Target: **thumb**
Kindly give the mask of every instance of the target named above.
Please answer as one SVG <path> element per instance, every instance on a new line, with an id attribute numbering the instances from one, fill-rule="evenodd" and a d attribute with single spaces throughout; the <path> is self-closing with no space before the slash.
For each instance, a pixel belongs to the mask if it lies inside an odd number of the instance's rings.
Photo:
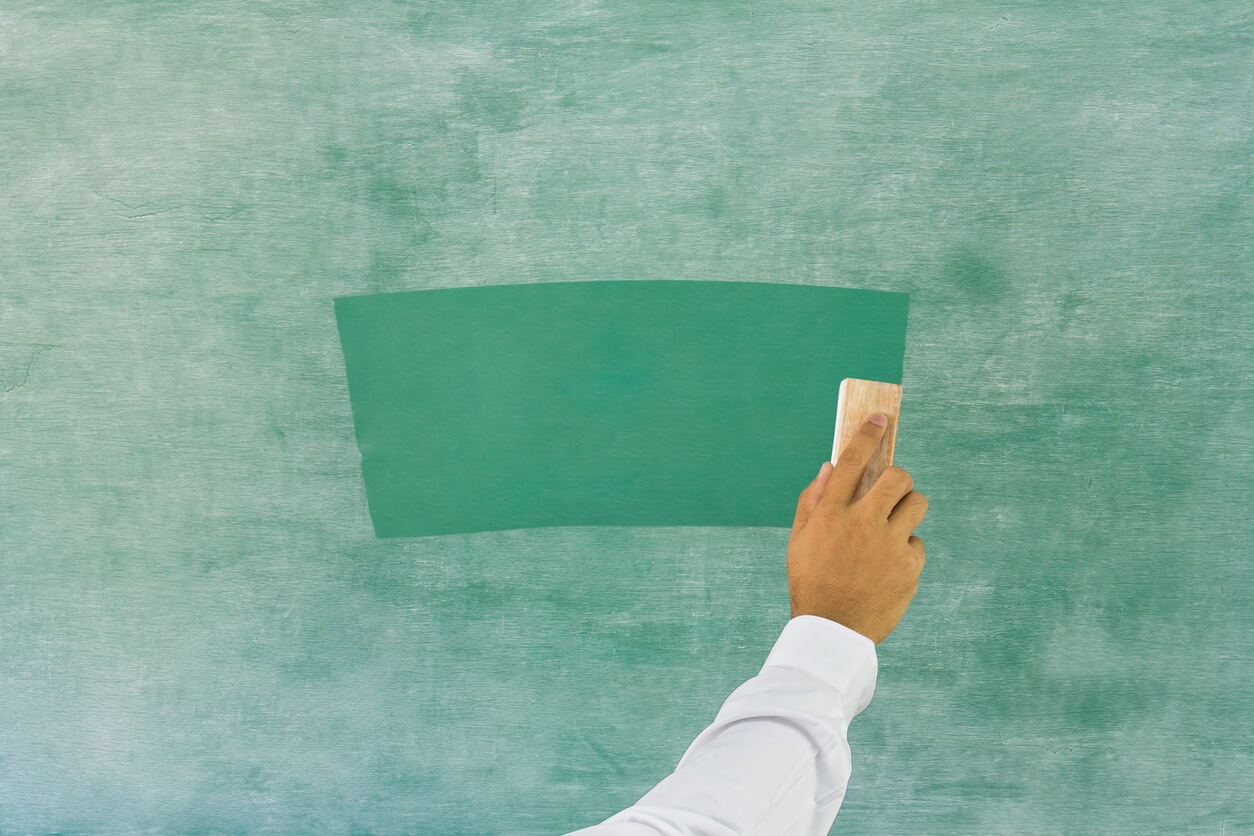
<path id="1" fill-rule="evenodd" d="M 800 497 L 793 526 L 794 530 L 805 525 L 806 521 L 817 504 L 821 496 L 833 470 L 833 465 L 827 460 L 821 467 L 819 472 L 809 485 L 804 489 Z"/>

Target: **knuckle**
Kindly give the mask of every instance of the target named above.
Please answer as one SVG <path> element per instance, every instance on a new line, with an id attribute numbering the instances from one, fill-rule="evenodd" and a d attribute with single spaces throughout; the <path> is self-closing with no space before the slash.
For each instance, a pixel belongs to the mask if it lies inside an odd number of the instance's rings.
<path id="1" fill-rule="evenodd" d="M 859 542 L 866 540 L 869 536 L 871 527 L 868 519 L 859 514 L 852 514 L 847 521 L 847 529 L 849 536 L 852 541 Z"/>
<path id="2" fill-rule="evenodd" d="M 868 454 L 856 447 L 852 447 L 843 451 L 838 460 L 843 467 L 856 469 L 865 467 L 869 459 Z"/>
<path id="3" fill-rule="evenodd" d="M 894 484 L 905 488 L 907 492 L 913 489 L 913 479 L 909 472 L 902 468 L 897 466 L 890 466 L 884 470 L 882 477 L 891 479 Z"/>

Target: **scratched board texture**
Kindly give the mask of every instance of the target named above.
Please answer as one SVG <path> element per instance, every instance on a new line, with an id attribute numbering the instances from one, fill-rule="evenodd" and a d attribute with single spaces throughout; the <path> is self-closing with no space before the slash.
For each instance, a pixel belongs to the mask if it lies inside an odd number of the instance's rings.
<path id="1" fill-rule="evenodd" d="M 4 3 L 0 19 L 0 833 L 552 834 L 592 824 L 631 804 L 668 773 L 733 688 L 756 673 L 788 617 L 785 528 L 563 527 L 379 540 L 371 529 L 332 299 L 340 296 L 511 283 L 608 280 L 773 281 L 910 293 L 897 459 L 930 501 L 922 585 L 898 630 L 879 647 L 878 694 L 852 726 L 853 777 L 834 831 L 855 834 L 1254 834 L 1254 527 L 1249 476 L 1254 468 L 1254 11 L 1248 2 L 549 2 L 545 3 L 73 2 Z"/>

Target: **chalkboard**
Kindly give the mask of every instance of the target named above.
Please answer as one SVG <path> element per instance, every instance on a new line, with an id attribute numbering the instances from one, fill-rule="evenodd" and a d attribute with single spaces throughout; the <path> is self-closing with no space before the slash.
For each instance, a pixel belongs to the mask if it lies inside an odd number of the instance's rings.
<path id="1" fill-rule="evenodd" d="M 756 673 L 787 619 L 786 527 L 561 525 L 417 537 L 375 536 L 333 300 L 343 297 L 554 282 L 645 281 L 773 283 L 910 294 L 896 458 L 930 501 L 921 588 L 897 631 L 879 646 L 878 694 L 850 729 L 854 775 L 834 830 L 843 833 L 1254 833 L 1254 518 L 1250 513 L 1254 350 L 1254 17 L 1248 3 L 724 3 L 82 2 L 8 3 L 0 14 L 0 833 L 551 834 L 590 825 L 631 804 L 670 771 L 731 690 Z"/>

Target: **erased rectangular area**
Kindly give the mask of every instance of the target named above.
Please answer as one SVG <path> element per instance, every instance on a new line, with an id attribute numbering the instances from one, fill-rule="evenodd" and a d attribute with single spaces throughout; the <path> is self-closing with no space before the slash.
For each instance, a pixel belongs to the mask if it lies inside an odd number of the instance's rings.
<path id="1" fill-rule="evenodd" d="M 792 284 L 707 281 L 592 281 L 486 286 L 342 297 L 334 299 L 370 511 L 377 537 L 410 537 L 549 526 L 791 526 L 799 494 L 831 452 L 840 381 L 847 376 L 901 383 L 909 294 Z"/>

